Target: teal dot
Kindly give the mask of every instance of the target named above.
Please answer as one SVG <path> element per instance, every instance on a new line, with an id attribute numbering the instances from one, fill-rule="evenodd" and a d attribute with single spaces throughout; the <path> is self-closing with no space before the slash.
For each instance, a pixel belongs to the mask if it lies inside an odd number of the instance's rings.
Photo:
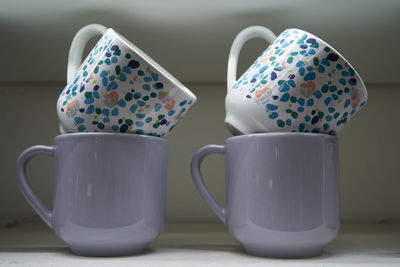
<path id="1" fill-rule="evenodd" d="M 285 126 L 285 122 L 282 120 L 278 119 L 277 122 L 278 127 L 280 127 L 281 128 Z"/>

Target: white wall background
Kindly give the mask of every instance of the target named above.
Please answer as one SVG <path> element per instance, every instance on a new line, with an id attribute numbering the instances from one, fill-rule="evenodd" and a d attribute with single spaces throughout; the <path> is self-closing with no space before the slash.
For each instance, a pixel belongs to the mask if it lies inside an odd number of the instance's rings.
<path id="1" fill-rule="evenodd" d="M 56 101 L 65 83 L 68 48 L 75 32 L 84 25 L 96 22 L 112 27 L 124 35 L 172 73 L 197 95 L 198 101 L 169 137 L 169 154 L 167 200 L 167 222 L 217 222 L 217 219 L 196 191 L 190 177 L 189 165 L 191 157 L 198 148 L 209 143 L 222 144 L 230 135 L 223 124 L 225 113 L 224 105 L 227 56 L 233 38 L 244 27 L 257 24 L 267 26 L 277 33 L 288 27 L 297 27 L 311 32 L 322 38 L 336 48 L 354 65 L 366 82 L 369 95 L 369 102 L 340 135 L 341 193 L 341 217 L 344 222 L 400 222 L 400 166 L 399 119 L 400 79 L 398 64 L 400 57 L 399 49 L 400 1 L 339 0 L 333 1 L 302 0 L 296 1 L 161 1 L 38 1 L 0 1 L 0 47 L 2 63 L 0 67 L 0 108 L 1 120 L 0 143 L 0 221 L 15 218 L 27 218 L 35 214 L 23 198 L 16 185 L 14 174 L 15 158 L 28 146 L 39 144 L 51 145 L 58 132 L 58 119 L 55 111 Z M 51 208 L 52 194 L 52 160 L 44 157 L 33 160 L 28 169 L 33 187 L 46 204 Z M 218 200 L 224 202 L 224 173 L 222 156 L 210 156 L 203 165 L 205 179 Z M 253 40 L 246 45 L 240 59 L 239 71 L 243 71 L 266 46 L 263 40 Z"/>

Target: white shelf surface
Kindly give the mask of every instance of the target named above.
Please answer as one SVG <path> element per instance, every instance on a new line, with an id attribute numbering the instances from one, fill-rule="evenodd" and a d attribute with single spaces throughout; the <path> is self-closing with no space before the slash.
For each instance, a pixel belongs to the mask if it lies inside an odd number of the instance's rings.
<path id="1" fill-rule="evenodd" d="M 13 227 L 0 229 L 0 266 L 98 266 L 188 266 L 316 266 L 400 266 L 400 224 L 345 224 L 341 226 L 340 232 L 336 239 L 325 248 L 323 253 L 318 257 L 306 259 L 273 259 L 256 257 L 245 254 L 238 243 L 230 236 L 225 226 L 216 224 L 174 224 L 166 225 L 164 231 L 157 240 L 153 242 L 144 254 L 122 257 L 112 257 L 94 258 L 77 256 L 70 253 L 67 246 L 44 224 L 36 222 L 32 222 Z"/>

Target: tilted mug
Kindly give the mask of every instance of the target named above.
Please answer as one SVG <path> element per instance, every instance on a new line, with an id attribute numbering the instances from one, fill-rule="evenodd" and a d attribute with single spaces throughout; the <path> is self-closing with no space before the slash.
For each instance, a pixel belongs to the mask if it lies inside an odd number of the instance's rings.
<path id="1" fill-rule="evenodd" d="M 287 29 L 277 37 L 267 28 L 260 26 L 252 26 L 239 33 L 232 44 L 228 64 L 228 71 L 227 82 L 228 90 L 225 102 L 226 110 L 225 124 L 234 135 L 269 132 L 310 132 L 337 135 L 365 104 L 367 100 L 367 92 L 364 84 L 360 76 L 349 62 L 332 47 L 319 38 L 305 31 L 298 29 Z M 270 44 L 267 48 L 241 76 L 237 81 L 236 79 L 237 60 L 241 49 L 246 41 L 254 37 L 266 39 Z"/>
<path id="2" fill-rule="evenodd" d="M 92 24 L 84 27 L 76 34 L 72 42 L 69 54 L 67 84 L 59 97 L 57 104 L 57 113 L 60 120 L 60 133 L 83 132 L 114 132 L 144 134 L 161 137 L 165 137 L 174 127 L 196 100 L 196 96 L 187 88 L 151 58 L 121 35 L 112 29 L 96 24 Z M 99 34 L 103 35 L 82 64 L 81 60 L 84 47 L 89 39 Z"/>

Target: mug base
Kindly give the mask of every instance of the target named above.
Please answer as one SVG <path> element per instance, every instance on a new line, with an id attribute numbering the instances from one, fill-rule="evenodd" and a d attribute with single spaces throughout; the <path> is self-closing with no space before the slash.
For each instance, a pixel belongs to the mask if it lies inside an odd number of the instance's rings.
<path id="1" fill-rule="evenodd" d="M 143 244 L 145 245 L 139 245 L 127 247 L 104 247 L 100 248 L 95 246 L 91 247 L 83 246 L 70 246 L 69 248 L 72 253 L 80 256 L 97 257 L 107 257 L 126 256 L 138 254 L 143 253 L 148 248 L 148 244 Z"/>
<path id="2" fill-rule="evenodd" d="M 323 247 L 299 248 L 273 248 L 269 247 L 269 248 L 247 246 L 243 246 L 245 252 L 251 255 L 259 257 L 276 258 L 290 259 L 301 258 L 309 258 L 318 256 L 322 253 Z"/>

